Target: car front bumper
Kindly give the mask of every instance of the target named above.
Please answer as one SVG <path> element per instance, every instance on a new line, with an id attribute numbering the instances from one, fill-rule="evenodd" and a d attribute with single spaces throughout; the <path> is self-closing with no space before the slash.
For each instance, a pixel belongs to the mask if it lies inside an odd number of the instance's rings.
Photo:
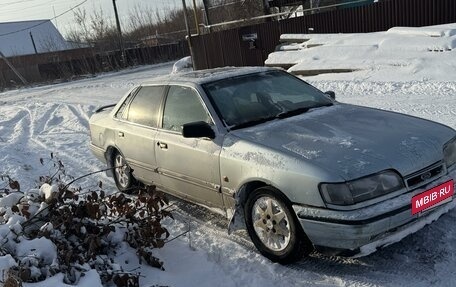
<path id="1" fill-rule="evenodd" d="M 364 256 L 376 251 L 376 249 L 399 241 L 403 238 L 419 230 L 456 206 L 455 195 L 451 201 L 418 214 L 412 215 L 411 208 L 412 197 L 442 183 L 456 178 L 456 167 L 449 174 L 422 187 L 388 200 L 360 209 L 349 211 L 343 211 L 309 207 L 298 205 L 292 206 L 305 233 L 318 250 L 328 254 L 339 254 L 349 256 Z"/>

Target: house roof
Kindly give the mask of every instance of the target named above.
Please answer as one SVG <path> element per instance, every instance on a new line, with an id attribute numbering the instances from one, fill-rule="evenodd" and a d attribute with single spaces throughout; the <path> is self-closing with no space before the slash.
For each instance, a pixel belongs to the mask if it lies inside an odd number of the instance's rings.
<path id="1" fill-rule="evenodd" d="M 46 19 L 44 20 L 38 20 L 14 22 L 8 22 L 0 23 L 0 51 L 7 57 L 24 55 L 49 52 L 63 50 L 70 48 L 63 37 L 50 20 Z M 35 43 L 36 51 L 34 47 L 33 42 Z"/>

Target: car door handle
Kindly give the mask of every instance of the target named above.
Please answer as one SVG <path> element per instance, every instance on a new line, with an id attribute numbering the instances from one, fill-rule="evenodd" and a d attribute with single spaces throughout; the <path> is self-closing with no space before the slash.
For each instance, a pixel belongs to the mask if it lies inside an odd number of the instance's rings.
<path id="1" fill-rule="evenodd" d="M 162 149 L 167 149 L 168 147 L 169 146 L 165 143 L 159 142 L 157 142 L 157 145 Z"/>
<path id="2" fill-rule="evenodd" d="M 119 137 L 124 137 L 124 132 L 119 131 L 118 134 Z"/>

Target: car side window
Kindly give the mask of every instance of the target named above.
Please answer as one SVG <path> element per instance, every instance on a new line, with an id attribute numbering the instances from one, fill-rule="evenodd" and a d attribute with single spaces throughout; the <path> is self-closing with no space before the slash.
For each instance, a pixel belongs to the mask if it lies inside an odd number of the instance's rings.
<path id="1" fill-rule="evenodd" d="M 161 105 L 164 90 L 164 86 L 143 86 L 136 94 L 131 103 L 128 112 L 127 120 L 138 124 L 145 125 L 151 127 L 157 127 L 159 110 Z"/>
<path id="2" fill-rule="evenodd" d="M 126 113 L 125 111 L 127 106 L 131 99 L 138 89 L 139 88 L 137 88 L 133 90 L 126 98 L 115 114 L 115 117 L 120 119 L 125 118 L 126 118 Z"/>
<path id="3" fill-rule="evenodd" d="M 188 87 L 178 86 L 171 86 L 168 92 L 165 105 L 163 117 L 163 129 L 180 132 L 182 131 L 182 126 L 187 123 L 203 121 L 211 123 L 210 117 L 203 105 L 197 92 Z"/>

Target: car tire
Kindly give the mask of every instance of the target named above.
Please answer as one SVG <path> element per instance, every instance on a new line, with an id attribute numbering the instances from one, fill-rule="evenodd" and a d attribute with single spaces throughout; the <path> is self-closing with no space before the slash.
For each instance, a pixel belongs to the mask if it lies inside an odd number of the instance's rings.
<path id="1" fill-rule="evenodd" d="M 135 185 L 136 181 L 132 175 L 132 171 L 126 160 L 120 152 L 116 151 L 113 154 L 112 161 L 113 173 L 115 182 L 118 189 L 120 191 L 128 193 L 131 193 L 131 188 Z"/>
<path id="2" fill-rule="evenodd" d="M 289 200 L 279 191 L 272 187 L 269 186 L 256 189 L 249 195 L 245 205 L 244 212 L 247 230 L 252 241 L 260 253 L 272 261 L 284 264 L 292 263 L 301 259 L 304 255 L 308 255 L 313 249 L 313 245 L 303 231 L 292 209 Z"/>

